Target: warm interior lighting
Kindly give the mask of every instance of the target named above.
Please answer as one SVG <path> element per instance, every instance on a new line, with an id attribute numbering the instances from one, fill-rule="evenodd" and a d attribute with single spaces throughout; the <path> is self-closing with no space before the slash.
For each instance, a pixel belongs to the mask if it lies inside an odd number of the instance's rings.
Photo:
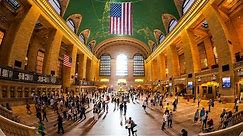
<path id="1" fill-rule="evenodd" d="M 128 59 L 126 55 L 122 54 L 121 54 L 117 56 L 116 63 L 116 75 L 119 76 L 127 76 L 128 74 Z"/>
<path id="2" fill-rule="evenodd" d="M 109 82 L 109 79 L 103 78 L 104 79 L 100 79 L 100 82 Z"/>
<path id="3" fill-rule="evenodd" d="M 118 79 L 118 83 L 126 83 L 126 79 Z"/>
<path id="4" fill-rule="evenodd" d="M 213 82 L 209 82 L 201 84 L 201 86 L 219 86 L 219 83 L 212 81 Z"/>
<path id="5" fill-rule="evenodd" d="M 141 79 L 135 79 L 135 82 L 143 82 L 145 80 Z"/>

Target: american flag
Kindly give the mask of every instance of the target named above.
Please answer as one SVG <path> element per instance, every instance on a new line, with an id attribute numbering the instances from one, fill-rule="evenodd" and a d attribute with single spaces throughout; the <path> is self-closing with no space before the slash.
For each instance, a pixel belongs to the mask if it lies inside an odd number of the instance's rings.
<path id="1" fill-rule="evenodd" d="M 71 67 L 72 65 L 72 58 L 65 54 L 64 53 L 64 58 L 63 62 L 64 66 Z"/>
<path id="2" fill-rule="evenodd" d="M 111 3 L 110 6 L 110 34 L 130 35 L 132 35 L 133 30 L 132 9 L 132 3 L 130 2 L 123 2 L 121 3 Z"/>

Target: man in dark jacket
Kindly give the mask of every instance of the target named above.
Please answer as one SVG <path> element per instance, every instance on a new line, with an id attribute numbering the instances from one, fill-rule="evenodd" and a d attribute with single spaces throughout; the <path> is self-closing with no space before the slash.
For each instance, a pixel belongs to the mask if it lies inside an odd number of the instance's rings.
<path id="1" fill-rule="evenodd" d="M 59 113 L 58 116 L 57 122 L 58 128 L 58 134 L 59 134 L 61 130 L 63 135 L 64 134 L 63 121 L 63 119 L 61 115 Z"/>

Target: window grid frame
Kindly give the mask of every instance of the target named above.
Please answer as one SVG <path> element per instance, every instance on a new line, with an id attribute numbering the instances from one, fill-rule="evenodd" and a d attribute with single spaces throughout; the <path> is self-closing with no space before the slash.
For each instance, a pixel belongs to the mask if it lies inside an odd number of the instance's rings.
<path id="1" fill-rule="evenodd" d="M 139 76 L 145 76 L 144 60 L 144 57 L 140 54 L 136 54 L 135 56 L 134 54 L 133 61 L 133 75 L 134 77 Z"/>
<path id="2" fill-rule="evenodd" d="M 109 55 L 101 55 L 100 59 L 99 74 L 101 76 L 111 76 L 111 56 Z"/>

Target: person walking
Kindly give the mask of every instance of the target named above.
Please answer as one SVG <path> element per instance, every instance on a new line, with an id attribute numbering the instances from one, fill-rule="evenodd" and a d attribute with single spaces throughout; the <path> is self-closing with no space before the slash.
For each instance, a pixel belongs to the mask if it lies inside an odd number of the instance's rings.
<path id="1" fill-rule="evenodd" d="M 182 129 L 181 132 L 181 136 L 188 136 L 188 132 L 184 129 Z"/>
<path id="2" fill-rule="evenodd" d="M 94 116 L 94 120 L 97 121 L 98 121 L 98 110 L 97 105 L 94 105 L 93 112 Z"/>
<path id="3" fill-rule="evenodd" d="M 45 128 L 43 122 L 40 122 L 38 129 L 38 132 L 41 136 L 45 136 L 46 135 Z"/>
<path id="4" fill-rule="evenodd" d="M 125 101 L 124 106 L 124 116 L 126 116 L 127 109 L 127 105 Z"/>
<path id="5" fill-rule="evenodd" d="M 146 103 L 147 105 L 146 101 L 145 99 L 142 106 L 145 112 L 146 112 Z"/>
<path id="6" fill-rule="evenodd" d="M 124 106 L 122 102 L 119 106 L 120 111 L 120 115 L 122 115 Z"/>
<path id="7" fill-rule="evenodd" d="M 164 130 L 165 129 L 165 125 L 166 125 L 168 119 L 168 115 L 166 111 L 163 115 L 162 121 L 162 125 L 161 129 Z"/>
<path id="8" fill-rule="evenodd" d="M 211 107 L 212 99 L 210 99 L 207 104 L 208 104 L 208 108 L 209 106 L 208 111 L 209 113 L 211 109 Z"/>
<path id="9" fill-rule="evenodd" d="M 200 106 L 200 102 L 201 102 L 200 96 L 198 96 L 198 108 Z"/>
<path id="10" fill-rule="evenodd" d="M 129 129 L 128 130 L 128 136 L 130 136 L 132 132 L 132 135 L 133 136 L 134 136 L 134 131 L 135 133 L 134 128 L 136 125 L 130 116 L 129 118 L 126 122 L 126 124 L 125 128 Z"/>
<path id="11" fill-rule="evenodd" d="M 205 114 L 202 118 L 202 130 L 205 130 L 207 124 L 208 116 L 208 112 L 207 110 Z"/>
<path id="12" fill-rule="evenodd" d="M 86 109 L 83 104 L 82 106 L 81 104 L 80 111 L 80 120 L 82 120 L 82 119 L 85 120 L 86 118 Z M 84 119 L 83 118 L 84 116 Z"/>
<path id="13" fill-rule="evenodd" d="M 235 107 L 234 105 L 235 109 L 235 112 L 238 112 L 239 103 L 239 99 L 237 97 L 235 101 Z"/>
<path id="14" fill-rule="evenodd" d="M 48 121 L 47 117 L 47 113 L 46 109 L 47 111 L 46 106 L 44 103 L 42 110 L 43 116 L 43 122 L 46 118 L 47 123 Z"/>
<path id="15" fill-rule="evenodd" d="M 200 119 L 202 122 L 202 118 L 205 114 L 205 110 L 204 107 L 203 107 L 200 112 Z"/>
<path id="16" fill-rule="evenodd" d="M 172 112 L 171 110 L 168 115 L 168 128 L 172 128 L 172 121 L 173 117 Z"/>
<path id="17" fill-rule="evenodd" d="M 194 122 L 195 124 L 198 120 L 199 116 L 199 109 L 197 109 L 194 115 Z"/>
<path id="18" fill-rule="evenodd" d="M 31 109 L 29 108 L 31 108 L 28 102 L 26 105 L 26 108 L 27 114 L 30 114 L 28 115 L 32 114 Z"/>
<path id="19" fill-rule="evenodd" d="M 56 133 L 60 134 L 60 130 L 63 135 L 64 133 L 63 122 L 63 118 L 62 117 L 59 113 L 58 115 L 57 123 L 58 127 L 58 132 Z"/>

